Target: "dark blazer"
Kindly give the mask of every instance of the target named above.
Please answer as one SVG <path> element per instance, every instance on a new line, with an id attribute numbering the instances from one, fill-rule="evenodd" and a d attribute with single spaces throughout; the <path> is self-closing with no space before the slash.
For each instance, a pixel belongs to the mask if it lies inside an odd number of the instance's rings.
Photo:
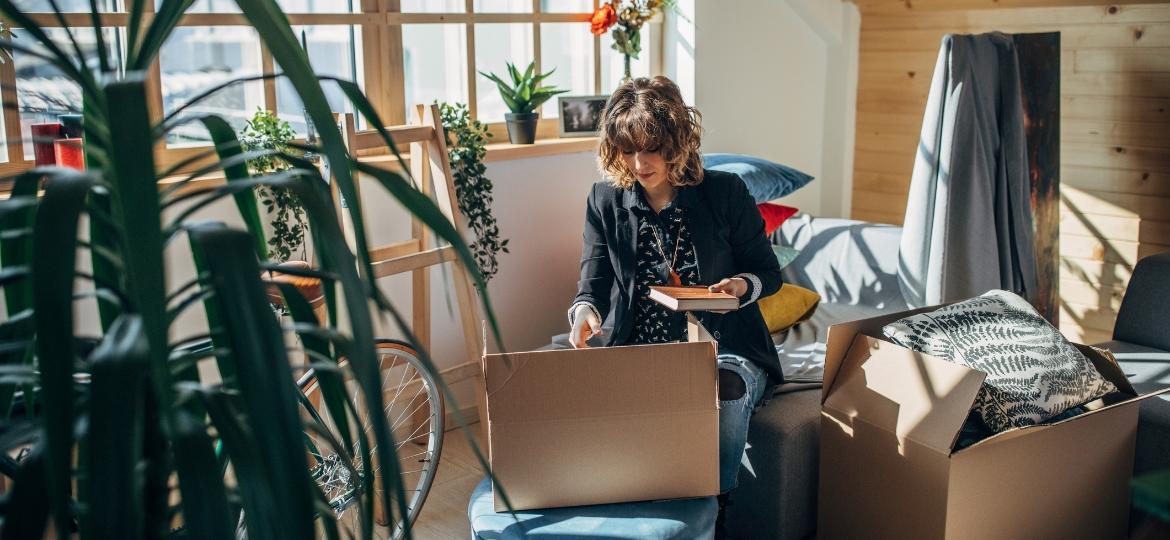
<path id="1" fill-rule="evenodd" d="M 762 285 L 757 298 L 763 298 L 776 292 L 781 286 L 781 269 L 764 231 L 764 222 L 756 205 L 739 176 L 729 173 L 707 170 L 700 185 L 680 188 L 674 202 L 686 211 L 686 222 L 696 253 L 700 282 L 709 285 L 742 273 L 751 273 L 758 277 Z M 633 318 L 638 218 L 630 209 L 639 202 L 636 187 L 625 191 L 604 180 L 595 184 L 588 198 L 578 293 L 573 303 L 589 302 L 603 318 L 609 313 L 613 285 L 616 279 L 618 289 L 613 328 L 608 345 L 628 344 L 633 328 Z M 771 338 L 757 304 L 753 302 L 727 314 L 697 313 L 699 319 L 718 342 L 721 352 L 737 353 L 763 368 L 774 384 L 783 383 L 783 376 Z"/>

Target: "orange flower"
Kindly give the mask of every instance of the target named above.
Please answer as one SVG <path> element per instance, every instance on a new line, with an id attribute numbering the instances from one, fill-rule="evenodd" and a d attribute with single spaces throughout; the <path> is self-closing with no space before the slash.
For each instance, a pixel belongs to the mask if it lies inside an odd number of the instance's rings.
<path id="1" fill-rule="evenodd" d="M 617 15 L 613 6 L 609 3 L 604 3 L 594 12 L 591 18 L 591 32 L 595 35 L 599 36 L 607 32 L 610 27 L 617 22 Z"/>

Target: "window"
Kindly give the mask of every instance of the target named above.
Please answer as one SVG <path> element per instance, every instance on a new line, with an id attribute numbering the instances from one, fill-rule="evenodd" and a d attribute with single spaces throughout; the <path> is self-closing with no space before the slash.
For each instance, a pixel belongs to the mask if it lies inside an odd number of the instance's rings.
<path id="1" fill-rule="evenodd" d="M 306 47 L 310 62 L 319 74 L 355 80 L 386 122 L 399 125 L 412 119 L 414 105 L 439 101 L 468 103 L 475 117 L 493 126 L 503 121 L 506 109 L 494 84 L 478 72 L 505 73 L 505 60 L 522 68 L 534 60 L 541 72 L 556 70 L 546 82 L 579 95 L 607 94 L 622 77 L 622 57 L 610 48 L 610 35 L 595 37 L 589 31 L 588 19 L 599 0 L 405 0 L 382 2 L 375 0 L 278 0 Z M 275 111 L 302 135 L 306 130 L 303 108 L 289 81 L 280 78 L 235 83 L 195 103 L 190 101 L 214 85 L 244 77 L 279 71 L 279 66 L 263 47 L 255 31 L 240 16 L 235 0 L 197 0 L 163 47 L 156 67 L 151 71 L 154 109 L 165 114 L 184 106 L 184 116 L 215 112 L 240 129 L 259 107 Z M 0 115 L 0 170 L 11 171 L 31 166 L 30 125 L 56 121 L 59 115 L 79 112 L 80 90 L 48 63 L 17 52 L 12 62 L 0 63 L 0 81 L 14 81 L 0 86 L 4 102 L 19 104 Z M 182 126 L 168 135 L 161 163 L 173 163 L 195 152 L 188 147 L 206 145 L 208 136 L 199 123 Z M 70 45 L 59 20 L 49 13 L 52 3 L 47 0 L 13 0 L 64 46 Z M 643 54 L 632 65 L 635 76 L 658 71 L 658 26 L 656 21 L 643 28 Z M 125 28 L 112 26 L 102 32 L 114 66 L 120 66 L 125 49 Z M 334 83 L 325 83 L 324 88 L 331 107 L 340 113 L 354 110 Z M 90 56 L 98 45 L 91 29 L 73 28 L 78 44 Z M 95 0 L 102 12 L 125 14 L 127 0 Z M 55 0 L 64 11 L 88 12 L 91 0 Z M 542 119 L 551 126 L 558 113 L 554 99 L 541 108 Z M 147 3 L 146 10 L 157 9 L 162 0 Z M 396 3 L 399 11 L 388 11 Z"/>

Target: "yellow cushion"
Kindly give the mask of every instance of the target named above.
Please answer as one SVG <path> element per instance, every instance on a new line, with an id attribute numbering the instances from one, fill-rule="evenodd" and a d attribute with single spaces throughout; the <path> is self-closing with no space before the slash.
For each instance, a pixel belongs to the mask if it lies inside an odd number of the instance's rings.
<path id="1" fill-rule="evenodd" d="M 780 290 L 768 297 L 759 300 L 759 306 L 767 325 L 769 332 L 774 333 L 784 330 L 811 317 L 820 300 L 820 296 L 816 292 L 797 286 L 789 284 L 783 284 Z"/>

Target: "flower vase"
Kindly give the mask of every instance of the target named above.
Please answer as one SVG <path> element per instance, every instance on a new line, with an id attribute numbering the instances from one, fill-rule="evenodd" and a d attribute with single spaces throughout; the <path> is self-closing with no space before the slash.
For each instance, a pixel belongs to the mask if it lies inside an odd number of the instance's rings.
<path id="1" fill-rule="evenodd" d="M 624 83 L 629 81 L 632 79 L 631 70 L 631 56 L 628 54 L 623 54 L 624 66 L 624 75 L 621 82 Z"/>

